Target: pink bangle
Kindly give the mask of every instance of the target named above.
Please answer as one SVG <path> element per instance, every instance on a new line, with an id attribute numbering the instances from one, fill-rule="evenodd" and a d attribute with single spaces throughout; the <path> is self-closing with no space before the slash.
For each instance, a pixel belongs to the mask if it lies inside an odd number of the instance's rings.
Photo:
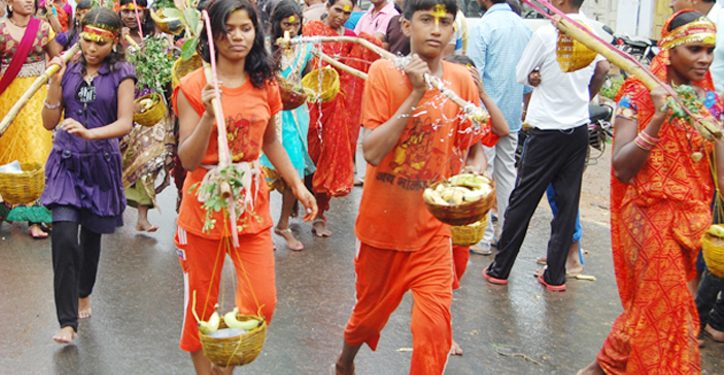
<path id="1" fill-rule="evenodd" d="M 655 145 L 659 143 L 660 142 L 660 138 L 652 137 L 654 136 L 649 135 L 646 131 L 642 130 L 639 134 L 640 138 L 641 136 L 643 140 L 650 144 Z"/>
<path id="2" fill-rule="evenodd" d="M 639 135 L 634 140 L 635 145 L 639 148 L 645 151 L 651 151 L 655 145 L 650 144 L 647 142 Z"/>

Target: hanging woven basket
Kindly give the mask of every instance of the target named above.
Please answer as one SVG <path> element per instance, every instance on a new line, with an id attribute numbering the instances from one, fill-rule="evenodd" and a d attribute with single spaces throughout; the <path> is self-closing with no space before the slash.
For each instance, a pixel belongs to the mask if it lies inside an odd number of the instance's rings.
<path id="1" fill-rule="evenodd" d="M 719 237 L 712 234 L 712 227 L 702 238 L 702 251 L 704 260 L 710 272 L 715 276 L 720 278 L 724 278 L 724 238 Z M 717 223 L 715 226 L 719 226 Z"/>
<path id="2" fill-rule="evenodd" d="M 556 51 L 556 55 L 561 71 L 568 73 L 582 69 L 590 65 L 594 60 L 597 54 L 597 53 L 559 30 Z"/>
<path id="3" fill-rule="evenodd" d="M 280 94 L 284 110 L 292 110 L 297 108 L 307 102 L 307 96 L 301 86 L 295 85 L 290 81 L 279 75 L 276 78 L 280 90 Z"/>
<path id="4" fill-rule="evenodd" d="M 451 226 L 452 240 L 453 245 L 460 246 L 472 246 L 478 243 L 483 239 L 486 228 L 488 224 L 488 215 L 486 214 L 482 220 L 466 226 Z"/>
<path id="5" fill-rule="evenodd" d="M 22 172 L 16 173 L 4 172 L 0 173 L 0 195 L 5 202 L 12 205 L 21 204 L 29 204 L 34 202 L 39 199 L 44 190 L 45 184 L 44 165 L 37 163 L 20 163 Z"/>
<path id="6" fill-rule="evenodd" d="M 267 330 L 267 325 L 264 319 L 259 316 L 243 315 L 237 314 L 237 320 L 241 321 L 245 321 L 253 319 L 261 322 L 258 326 L 240 335 L 220 338 L 212 335 L 199 334 L 203 352 L 205 356 L 214 364 L 221 367 L 240 366 L 248 364 L 254 361 L 262 351 L 265 342 Z M 221 329 L 227 328 L 226 323 L 222 320 L 219 327 Z"/>
<path id="7" fill-rule="evenodd" d="M 428 199 L 423 195 L 424 202 L 429 212 L 436 218 L 442 222 L 454 226 L 467 226 L 483 220 L 487 213 L 495 205 L 495 183 L 491 180 L 487 178 L 490 189 L 488 194 L 477 200 L 455 204 L 442 204 Z M 435 190 L 439 185 L 449 183 L 446 181 L 441 181 L 426 188 Z"/>
<path id="8" fill-rule="evenodd" d="M 182 78 L 193 71 L 202 67 L 202 58 L 196 52 L 188 60 L 184 60 L 180 58 L 176 60 L 172 68 L 172 85 L 174 89 L 179 85 Z"/>
<path id="9" fill-rule="evenodd" d="M 320 69 L 316 69 L 306 75 L 301 82 L 302 86 L 308 94 L 311 101 L 325 103 L 331 101 L 336 97 L 340 90 L 340 79 L 339 74 L 334 68 L 327 66 Z"/>
<path id="10" fill-rule="evenodd" d="M 136 99 L 134 103 L 137 110 L 134 114 L 133 121 L 143 126 L 154 126 L 163 120 L 167 114 L 167 108 L 161 95 L 157 93 L 152 93 Z"/>

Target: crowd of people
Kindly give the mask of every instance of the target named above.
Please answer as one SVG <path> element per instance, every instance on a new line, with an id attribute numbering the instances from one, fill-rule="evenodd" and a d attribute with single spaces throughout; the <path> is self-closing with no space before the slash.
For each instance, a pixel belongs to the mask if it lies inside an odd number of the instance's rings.
<path id="1" fill-rule="evenodd" d="M 83 0 L 71 7 L 66 1 L 3 0 L 0 34 L 0 116 L 4 116 L 49 64 L 62 67 L 29 101 L 0 138 L 0 166 L 16 161 L 45 165 L 45 189 L 35 204 L 0 204 L 0 219 L 27 224 L 30 237 L 51 239 L 55 303 L 60 329 L 52 338 L 63 345 L 75 341 L 80 320 L 92 316 L 91 299 L 101 252 L 101 237 L 122 226 L 126 205 L 137 208 L 136 231 L 156 232 L 147 215 L 173 174 L 179 196 L 175 241 L 184 279 L 184 320 L 179 347 L 190 354 L 196 373 L 231 372 L 232 368 L 217 368 L 203 354 L 195 315 L 208 320 L 218 300 L 222 266 L 228 253 L 237 276 L 236 304 L 241 314 L 259 314 L 270 324 L 277 304 L 273 234 L 283 238 L 289 251 L 306 249 L 288 223 L 301 214 L 317 237 L 333 236 L 328 217 L 331 198 L 347 196 L 357 184 L 363 186 L 356 225 L 356 302 L 344 331 L 342 349 L 332 369 L 337 374 L 354 374 L 354 360 L 363 343 L 375 350 L 385 324 L 408 290 L 413 295 L 411 374 L 443 374 L 449 355 L 462 354 L 451 333 L 451 304 L 472 253 L 496 255 L 481 275 L 489 284 L 505 286 L 542 195 L 547 194 L 553 212 L 550 239 L 536 279 L 547 292 L 565 292 L 567 279 L 584 271 L 579 203 L 588 145 L 589 106 L 609 75 L 610 65 L 600 54 L 576 72 L 562 72 L 557 57 L 558 32 L 551 23 L 532 31 L 522 20 L 518 0 L 477 0 L 485 15 L 471 28 L 455 0 L 372 0 L 369 10 L 361 11 L 356 0 L 309 0 L 303 5 L 293 0 L 210 0 L 197 5 L 208 12 L 212 38 L 201 32 L 196 53 L 205 62 L 215 61 L 219 90 L 199 67 L 162 92 L 168 113 L 152 127 L 134 123 L 135 101 L 153 88 L 142 86 L 126 54 L 149 38 L 167 39 L 169 52 L 179 43 L 155 25 L 149 13 L 156 10 L 145 0 L 121 0 L 110 7 Z M 700 373 L 699 338 L 703 333 L 724 342 L 723 281 L 709 271 L 701 258 L 701 237 L 714 219 L 711 200 L 720 198 L 717 181 L 724 181 L 724 141 L 707 142 L 685 119 L 671 117 L 665 88 L 651 89 L 634 76 L 626 81 L 617 96 L 611 184 L 611 229 L 614 266 L 623 310 L 595 360 L 580 374 Z M 717 91 L 724 83 L 724 40 L 717 41 L 717 23 L 724 23 L 724 9 L 715 1 L 673 0 L 674 13 L 662 28 L 661 50 L 649 71 L 669 86 L 691 85 L 697 93 L 700 113 L 721 126 L 724 105 Z M 482 242 L 471 248 L 451 245 L 451 228 L 434 218 L 423 202 L 422 191 L 432 183 L 463 171 L 487 174 L 496 182 L 496 198 Z M 243 172 L 243 208 L 234 224 L 224 212 L 205 212 L 198 187 L 222 160 L 216 120 L 224 118 L 231 162 Z M 367 76 L 337 67 L 340 91 L 331 100 L 284 108 L 281 80 L 297 85 L 304 76 L 324 65 L 323 54 Z M 469 120 L 461 107 L 430 89 L 427 76 L 439 77 L 458 97 L 487 109 L 488 121 Z M 359 44 L 347 42 L 276 44 L 277 38 L 358 37 L 399 56 L 394 62 Z M 550 0 L 558 9 L 585 26 L 591 22 L 580 10 L 584 0 Z M 281 211 L 275 226 L 270 213 L 270 193 L 281 193 Z M 78 44 L 81 52 L 67 63 L 59 55 Z M 364 179 L 357 175 L 359 145 L 366 165 Z M 524 150 L 516 162 L 519 144 Z"/>

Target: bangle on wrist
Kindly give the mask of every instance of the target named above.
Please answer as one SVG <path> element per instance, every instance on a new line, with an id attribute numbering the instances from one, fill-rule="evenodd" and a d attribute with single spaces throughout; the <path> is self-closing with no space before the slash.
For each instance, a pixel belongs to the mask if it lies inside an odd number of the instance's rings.
<path id="1" fill-rule="evenodd" d="M 59 102 L 55 104 L 49 104 L 47 100 L 45 101 L 44 102 L 44 107 L 49 110 L 55 110 L 60 109 L 62 105 L 61 102 Z"/>

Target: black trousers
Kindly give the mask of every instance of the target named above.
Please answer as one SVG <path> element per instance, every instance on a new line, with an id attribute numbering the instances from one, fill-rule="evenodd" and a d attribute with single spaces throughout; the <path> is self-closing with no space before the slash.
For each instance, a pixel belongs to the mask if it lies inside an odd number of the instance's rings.
<path id="1" fill-rule="evenodd" d="M 59 221 L 61 222 L 54 222 L 51 236 L 54 277 L 54 293 L 57 317 L 61 328 L 69 326 L 78 331 L 78 299 L 88 297 L 91 293 L 95 282 L 100 254 L 101 234 L 93 232 L 81 226 L 76 222 Z"/>
<path id="2" fill-rule="evenodd" d="M 552 183 L 555 189 L 559 213 L 551 222 L 551 234 L 547 251 L 548 266 L 544 276 L 546 282 L 552 285 L 560 285 L 565 283 L 565 262 L 575 228 L 576 214 L 578 210 L 588 137 L 587 125 L 563 131 L 557 130 L 542 130 L 534 128 L 529 130 L 519 169 L 516 186 L 511 194 L 505 216 L 504 226 L 497 246 L 499 251 L 486 272 L 496 278 L 507 279 L 513 266 L 525 237 L 531 219 L 548 185 Z"/>
<path id="3" fill-rule="evenodd" d="M 706 324 L 719 331 L 724 331 L 724 278 L 719 278 L 710 273 L 707 269 L 703 275 L 696 297 L 696 303 L 701 322 L 702 330 Z"/>

